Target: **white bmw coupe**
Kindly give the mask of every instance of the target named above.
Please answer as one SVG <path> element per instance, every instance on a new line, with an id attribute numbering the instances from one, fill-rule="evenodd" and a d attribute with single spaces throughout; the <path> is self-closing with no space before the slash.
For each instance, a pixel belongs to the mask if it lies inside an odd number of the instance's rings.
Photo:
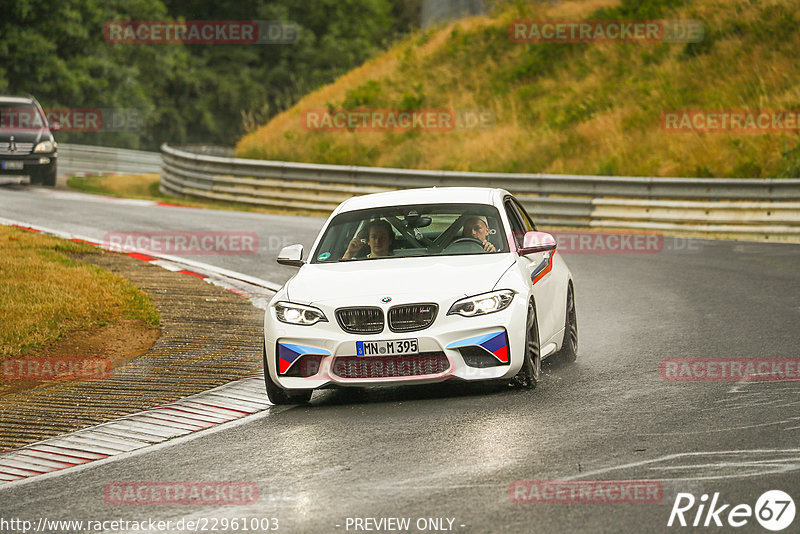
<path id="1" fill-rule="evenodd" d="M 537 231 L 525 209 L 509 192 L 500 189 L 464 188 L 412 189 L 354 197 L 340 204 L 327 220 L 306 261 L 302 245 L 287 246 L 279 253 L 278 263 L 300 267 L 298 272 L 277 292 L 266 310 L 264 328 L 264 374 L 268 396 L 273 405 L 308 402 L 314 389 L 333 387 L 418 384 L 457 380 L 472 381 L 495 380 L 533 389 L 540 379 L 542 359 L 555 355 L 574 362 L 577 350 L 577 326 L 572 275 L 549 234 Z"/>

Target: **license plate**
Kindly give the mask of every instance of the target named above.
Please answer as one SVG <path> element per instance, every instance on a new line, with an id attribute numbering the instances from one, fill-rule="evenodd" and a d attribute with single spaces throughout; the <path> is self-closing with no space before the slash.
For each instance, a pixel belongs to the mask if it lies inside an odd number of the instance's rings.
<path id="1" fill-rule="evenodd" d="M 3 161 L 2 164 L 2 169 L 7 170 L 22 170 L 23 168 L 23 162 L 21 161 Z"/>
<path id="2" fill-rule="evenodd" d="M 419 354 L 418 339 L 401 339 L 403 340 L 379 341 L 360 341 L 356 342 L 357 356 L 389 356 L 394 355 Z"/>

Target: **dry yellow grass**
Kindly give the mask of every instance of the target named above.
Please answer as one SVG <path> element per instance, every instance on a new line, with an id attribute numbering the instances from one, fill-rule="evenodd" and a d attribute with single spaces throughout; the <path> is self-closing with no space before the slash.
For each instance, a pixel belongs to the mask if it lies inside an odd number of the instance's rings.
<path id="1" fill-rule="evenodd" d="M 491 17 L 477 17 L 414 35 L 391 50 L 315 92 L 240 141 L 236 149 L 241 156 L 294 161 L 437 169 L 665 176 L 800 176 L 800 146 L 796 132 L 742 133 L 667 132 L 661 126 L 662 111 L 700 108 L 709 111 L 737 109 L 791 110 L 800 108 L 800 74 L 795 67 L 800 46 L 800 15 L 793 0 L 699 0 L 691 2 L 656 0 L 629 3 L 642 11 L 661 4 L 656 18 L 703 20 L 706 37 L 700 44 L 652 43 L 526 44 L 508 40 L 507 25 L 515 19 L 567 19 L 624 16 L 635 19 L 646 18 L 612 0 L 588 0 L 556 3 L 543 2 L 521 3 Z M 418 99 L 420 108 L 476 108 L 492 110 L 496 117 L 496 127 L 485 131 L 428 132 L 311 132 L 302 130 L 300 118 L 303 111 L 328 107 L 340 108 L 359 90 L 366 95 L 368 108 L 398 108 L 411 97 Z"/>
<path id="2" fill-rule="evenodd" d="M 158 185 L 160 178 L 160 174 L 148 174 L 144 175 L 110 175 L 86 177 L 84 182 L 100 190 L 105 194 L 130 198 L 149 198 L 158 193 Z"/>
<path id="3" fill-rule="evenodd" d="M 94 247 L 0 225 L 0 357 L 23 355 L 75 330 L 95 325 L 111 324 L 126 319 L 141 321 L 149 325 L 158 325 L 159 320 L 157 311 L 147 295 L 126 280 L 98 267 L 69 258 L 69 254 L 94 254 L 100 252 Z"/>

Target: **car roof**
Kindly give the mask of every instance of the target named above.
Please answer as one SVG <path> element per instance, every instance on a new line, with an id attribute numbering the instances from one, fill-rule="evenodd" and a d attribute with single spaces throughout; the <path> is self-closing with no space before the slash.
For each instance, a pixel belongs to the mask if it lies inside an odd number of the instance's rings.
<path id="1" fill-rule="evenodd" d="M 0 95 L 0 102 L 9 103 L 27 103 L 31 104 L 34 102 L 34 98 L 28 97 L 8 96 Z"/>
<path id="2" fill-rule="evenodd" d="M 408 189 L 377 193 L 354 197 L 343 202 L 337 209 L 337 213 L 378 207 L 419 204 L 454 203 L 469 203 L 494 205 L 494 199 L 498 195 L 508 194 L 505 190 L 493 188 L 467 187 L 432 187 L 428 188 Z"/>

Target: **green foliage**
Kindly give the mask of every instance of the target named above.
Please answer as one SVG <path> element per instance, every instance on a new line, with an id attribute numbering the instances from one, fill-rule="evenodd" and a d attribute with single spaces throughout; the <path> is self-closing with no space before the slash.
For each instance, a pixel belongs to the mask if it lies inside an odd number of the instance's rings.
<path id="1" fill-rule="evenodd" d="M 596 174 L 603 176 L 613 176 L 618 174 L 619 161 L 614 157 L 606 159 L 598 164 Z"/>
<path id="2" fill-rule="evenodd" d="M 798 81 L 796 66 L 800 12 L 790 0 L 717 2 L 712 0 L 621 0 L 616 6 L 597 10 L 594 2 L 561 10 L 528 0 L 496 0 L 494 21 L 475 20 L 413 34 L 379 63 L 380 69 L 368 67 L 324 91 L 325 98 L 337 105 L 414 108 L 447 106 L 490 110 L 496 114 L 495 131 L 391 132 L 363 135 L 359 132 L 305 132 L 297 125 L 278 120 L 244 142 L 242 155 L 260 153 L 267 159 L 384 166 L 506 172 L 550 172 L 612 175 L 725 177 L 730 176 L 800 176 L 800 149 L 792 132 L 763 134 L 728 132 L 698 133 L 668 131 L 661 123 L 664 112 L 681 110 L 798 109 L 796 96 Z M 704 39 L 697 43 L 673 42 L 668 33 L 662 42 L 626 43 L 521 42 L 509 37 L 509 22 L 516 20 L 558 19 L 699 20 L 704 23 Z M 784 147 L 775 138 L 787 139 Z"/>
<path id="3" fill-rule="evenodd" d="M 680 7 L 687 3 L 686 0 L 623 0 L 619 6 L 598 10 L 592 18 L 601 19 L 613 19 L 617 18 L 632 19 L 653 19 L 661 17 L 673 9 Z"/>
<path id="4" fill-rule="evenodd" d="M 405 110 L 410 110 L 421 109 L 425 101 L 425 97 L 423 93 L 422 84 L 417 84 L 413 87 L 414 91 L 414 94 L 407 92 L 403 93 L 402 100 L 400 104 L 400 109 Z"/>
<path id="5" fill-rule="evenodd" d="M 695 167 L 694 172 L 693 170 L 692 176 L 703 178 L 709 178 L 714 177 L 713 173 L 707 166 L 703 165 Z"/>
<path id="6" fill-rule="evenodd" d="M 143 120 L 142 129 L 125 132 L 62 132 L 56 135 L 59 141 L 154 149 L 164 142 L 233 144 L 242 134 L 294 104 L 303 95 L 337 78 L 387 46 L 397 33 L 409 31 L 416 24 L 419 0 L 288 0 L 263 2 L 258 0 L 196 0 L 190 3 L 177 0 L 64 0 L 57 2 L 41 0 L 19 0 L 4 4 L 0 18 L 0 94 L 34 94 L 45 108 L 123 108 L 136 110 Z M 103 39 L 103 26 L 110 21 L 173 20 L 278 20 L 295 22 L 300 27 L 296 44 L 255 45 L 112 44 Z"/>
<path id="7" fill-rule="evenodd" d="M 353 109 L 358 107 L 371 106 L 377 106 L 382 95 L 381 87 L 379 83 L 370 79 L 364 84 L 352 90 L 347 91 L 342 107 L 345 109 Z"/>
<path id="8" fill-rule="evenodd" d="M 691 42 L 686 44 L 681 54 L 681 59 L 686 59 L 710 53 L 716 38 L 713 34 L 705 33 L 703 40 L 696 42 Z"/>
<path id="9" fill-rule="evenodd" d="M 747 160 L 736 165 L 731 174 L 731 177 L 754 178 L 761 177 L 762 169 L 761 165 L 756 162 L 751 160 Z"/>
<path id="10" fill-rule="evenodd" d="M 780 170 L 778 176 L 783 177 L 800 178 L 800 144 L 798 144 L 790 149 L 783 151 L 782 154 L 784 161 L 783 165 Z"/>
<path id="11" fill-rule="evenodd" d="M 518 62 L 511 67 L 509 71 L 505 74 L 509 81 L 533 81 L 540 77 L 551 75 L 553 70 L 566 64 L 569 58 L 579 50 L 585 50 L 585 43 L 564 44 L 556 42 L 552 43 L 533 43 L 526 45 L 526 50 Z"/>
<path id="12" fill-rule="evenodd" d="M 565 128 L 577 123 L 588 120 L 597 113 L 609 109 L 613 108 L 613 103 L 608 95 L 586 94 L 588 95 L 574 95 L 569 100 L 574 103 L 568 107 L 557 108 L 558 114 L 551 118 L 551 123 L 560 128 Z"/>

